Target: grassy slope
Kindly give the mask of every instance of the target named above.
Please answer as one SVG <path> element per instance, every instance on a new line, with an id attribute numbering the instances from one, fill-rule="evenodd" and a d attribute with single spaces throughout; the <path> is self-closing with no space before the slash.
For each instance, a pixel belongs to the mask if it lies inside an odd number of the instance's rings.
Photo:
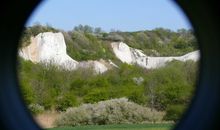
<path id="1" fill-rule="evenodd" d="M 132 125 L 126 125 L 122 124 L 124 125 L 107 125 L 91 126 L 83 126 L 71 127 L 55 128 L 51 128 L 46 130 L 89 130 L 87 129 L 92 130 L 126 130 L 124 129 L 129 130 L 168 130 L 172 128 L 174 126 L 171 124 L 148 124 Z"/>

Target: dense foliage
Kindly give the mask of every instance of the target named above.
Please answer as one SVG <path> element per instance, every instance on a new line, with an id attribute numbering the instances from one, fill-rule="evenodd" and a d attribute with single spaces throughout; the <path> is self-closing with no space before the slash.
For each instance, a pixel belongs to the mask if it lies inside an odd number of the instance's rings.
<path id="1" fill-rule="evenodd" d="M 19 71 L 19 77 L 24 98 L 27 104 L 38 104 L 48 110 L 54 109 L 58 111 L 65 111 L 68 107 L 77 106 L 86 103 L 95 103 L 101 101 L 117 98 L 126 97 L 131 101 L 144 106 L 162 111 L 170 111 L 169 105 L 178 105 L 184 107 L 188 105 L 191 99 L 194 89 L 196 78 L 197 69 L 197 64 L 192 61 L 183 62 L 173 61 L 163 68 L 152 70 L 146 70 L 140 67 L 125 64 L 121 64 L 120 68 L 116 68 L 105 73 L 98 75 L 93 74 L 92 70 L 81 70 L 69 71 L 61 70 L 54 66 L 47 66 L 40 64 L 34 64 L 28 61 L 20 60 Z M 137 83 L 134 78 L 142 77 L 145 81 Z"/>
<path id="2" fill-rule="evenodd" d="M 143 106 L 130 102 L 125 98 L 121 98 L 119 99 L 115 99 L 104 101 L 94 104 L 85 104 L 79 107 L 76 107 L 70 108 L 57 119 L 56 124 L 58 126 L 69 126 L 88 125 L 96 125 L 117 124 L 139 124 L 153 122 L 157 122 L 162 121 L 162 118 L 164 114 L 163 112 L 159 112 Z"/>

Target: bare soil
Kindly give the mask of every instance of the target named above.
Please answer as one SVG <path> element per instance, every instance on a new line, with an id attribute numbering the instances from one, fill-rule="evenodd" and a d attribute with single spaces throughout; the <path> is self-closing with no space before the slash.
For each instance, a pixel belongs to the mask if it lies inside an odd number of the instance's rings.
<path id="1" fill-rule="evenodd" d="M 52 111 L 48 112 L 45 112 L 41 114 L 35 115 L 34 118 L 36 122 L 40 127 L 45 128 L 51 128 L 55 127 L 54 122 L 57 118 L 59 115 L 59 113 L 55 112 L 51 112 Z"/>

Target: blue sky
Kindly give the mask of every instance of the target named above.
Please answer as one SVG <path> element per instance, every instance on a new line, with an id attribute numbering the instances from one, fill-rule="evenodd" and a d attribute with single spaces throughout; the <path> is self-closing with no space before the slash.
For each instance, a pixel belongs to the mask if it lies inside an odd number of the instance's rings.
<path id="1" fill-rule="evenodd" d="M 74 26 L 81 24 L 84 25 L 89 25 L 93 27 L 101 27 L 104 31 L 109 31 L 112 29 L 124 31 L 129 31 L 150 30 L 159 27 L 167 28 L 172 30 L 176 30 L 182 28 L 191 28 L 190 24 L 184 14 L 178 6 L 171 0 L 43 0 L 42 4 L 38 6 L 28 21 L 27 20 L 26 26 L 30 26 L 38 22 L 42 24 L 49 24 L 56 28 L 66 30 L 72 30 Z"/>

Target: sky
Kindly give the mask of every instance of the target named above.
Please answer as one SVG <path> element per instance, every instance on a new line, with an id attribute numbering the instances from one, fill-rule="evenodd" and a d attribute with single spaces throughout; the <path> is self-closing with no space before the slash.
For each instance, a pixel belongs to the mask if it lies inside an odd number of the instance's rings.
<path id="1" fill-rule="evenodd" d="M 113 29 L 123 31 L 130 31 L 151 30 L 155 28 L 161 27 L 169 29 L 176 31 L 178 29 L 184 28 L 188 29 L 192 27 L 191 26 L 188 21 L 185 15 L 179 7 L 171 0 L 41 0 L 43 1 L 35 10 L 27 22 L 25 26 L 31 26 L 34 24 L 39 23 L 44 25 L 48 24 L 56 28 L 61 29 L 66 31 L 71 30 L 76 26 L 80 24 L 85 25 L 89 25 L 93 27 L 100 27 L 107 32 Z"/>

